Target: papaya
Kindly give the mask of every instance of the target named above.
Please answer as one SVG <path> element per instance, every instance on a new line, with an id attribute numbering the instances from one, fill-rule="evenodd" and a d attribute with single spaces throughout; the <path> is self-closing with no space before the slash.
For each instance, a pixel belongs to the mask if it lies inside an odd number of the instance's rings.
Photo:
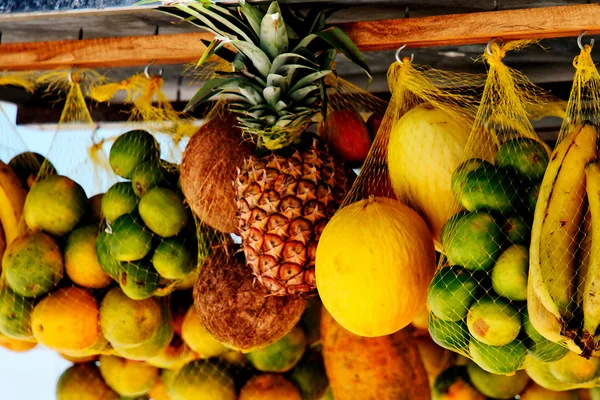
<path id="1" fill-rule="evenodd" d="M 322 351 L 326 371 L 335 400 L 397 400 L 401 399 L 424 400 L 430 398 L 429 381 L 419 353 L 419 350 L 407 328 L 390 335 L 370 338 L 356 335 L 341 327 L 324 308 L 322 312 L 321 329 Z"/>

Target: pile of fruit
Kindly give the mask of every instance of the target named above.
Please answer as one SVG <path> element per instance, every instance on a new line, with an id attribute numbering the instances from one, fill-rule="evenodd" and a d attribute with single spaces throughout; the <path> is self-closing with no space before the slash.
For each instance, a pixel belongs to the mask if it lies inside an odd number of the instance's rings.
<path id="1" fill-rule="evenodd" d="M 441 239 L 448 265 L 437 272 L 428 290 L 428 305 L 431 310 L 430 331 L 434 339 L 442 346 L 469 356 L 482 368 L 495 374 L 510 374 L 520 369 L 528 353 L 533 357 L 548 362 L 560 359 L 568 350 L 543 338 L 534 328 L 528 318 L 526 303 L 529 262 L 529 247 L 532 219 L 541 182 L 548 163 L 548 152 L 540 142 L 529 138 L 516 138 L 505 142 L 498 150 L 493 163 L 480 159 L 470 159 L 462 163 L 452 175 L 452 189 L 457 200 L 464 210 L 449 219 L 442 230 Z"/>

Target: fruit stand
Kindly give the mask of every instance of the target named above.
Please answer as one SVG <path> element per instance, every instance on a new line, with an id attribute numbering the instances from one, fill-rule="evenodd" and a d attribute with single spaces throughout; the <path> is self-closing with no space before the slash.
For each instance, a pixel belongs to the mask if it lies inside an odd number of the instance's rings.
<path id="1" fill-rule="evenodd" d="M 571 1 L 436 1 L 234 2 L 120 0 L 47 2 L 10 0 L 0 6 L 0 101 L 16 104 L 16 123 L 0 108 L 0 347 L 22 353 L 45 347 L 72 363 L 56 383 L 56 399 L 114 399 L 307 400 L 543 398 L 592 399 L 600 396 L 600 304 L 595 293 L 600 282 L 600 173 L 599 151 L 600 77 L 594 63 L 593 38 L 600 33 L 600 4 Z M 52 136 L 48 151 L 41 154 L 26 148 L 22 127 Z"/>

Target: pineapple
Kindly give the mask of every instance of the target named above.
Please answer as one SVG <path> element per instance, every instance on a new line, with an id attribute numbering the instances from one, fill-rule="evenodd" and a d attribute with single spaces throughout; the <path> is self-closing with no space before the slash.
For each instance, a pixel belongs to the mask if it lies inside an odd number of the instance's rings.
<path id="1" fill-rule="evenodd" d="M 273 2 L 266 10 L 241 2 L 236 11 L 213 4 L 189 1 L 162 10 L 213 32 L 217 37 L 209 43 L 200 63 L 215 55 L 231 62 L 233 71 L 216 71 L 216 77 L 205 82 L 188 105 L 189 109 L 222 93 L 231 98 L 229 110 L 234 114 L 245 137 L 253 138 L 257 146 L 257 155 L 249 157 L 239 169 L 235 180 L 239 232 L 247 262 L 260 283 L 266 286 L 273 295 L 298 295 L 311 292 L 316 286 L 314 269 L 316 248 L 320 234 L 341 203 L 349 186 L 346 169 L 320 146 L 317 140 L 306 131 L 318 114 L 326 110 L 326 89 L 324 78 L 331 73 L 336 51 L 340 51 L 369 74 L 365 59 L 349 38 L 337 27 L 324 28 L 328 11 L 310 11 L 305 17 Z M 237 52 L 227 49 L 226 44 L 232 46 Z"/>

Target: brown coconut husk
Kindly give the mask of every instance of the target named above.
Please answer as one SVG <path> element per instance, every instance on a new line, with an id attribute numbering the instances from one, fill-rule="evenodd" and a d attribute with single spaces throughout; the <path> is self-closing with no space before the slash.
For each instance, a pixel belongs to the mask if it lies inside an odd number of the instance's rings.
<path id="1" fill-rule="evenodd" d="M 219 231 L 226 233 L 235 233 L 237 229 L 235 194 L 233 182 L 236 176 L 236 168 L 243 165 L 244 159 L 252 153 L 252 144 L 243 141 L 241 132 L 237 127 L 237 122 L 234 116 L 227 112 L 217 113 L 193 135 L 184 152 L 180 169 L 181 185 L 183 193 L 192 210 L 201 221 Z"/>
<path id="2" fill-rule="evenodd" d="M 245 265 L 242 254 L 227 254 L 224 249 L 218 249 L 215 253 L 203 266 L 194 289 L 194 303 L 201 321 L 211 335 L 226 346 L 245 352 L 268 345 L 280 339 L 292 329 L 299 321 L 305 308 L 305 300 L 298 297 L 289 297 L 271 296 L 266 288 L 256 282 L 251 270 Z"/>

